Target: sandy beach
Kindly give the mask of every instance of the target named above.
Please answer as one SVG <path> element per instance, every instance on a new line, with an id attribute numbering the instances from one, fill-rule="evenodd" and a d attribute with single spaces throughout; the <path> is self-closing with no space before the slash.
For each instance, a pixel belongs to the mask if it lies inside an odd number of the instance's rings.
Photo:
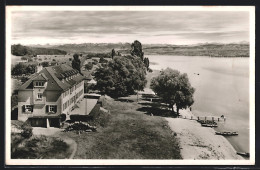
<path id="1" fill-rule="evenodd" d="M 198 160 L 196 159 L 219 160 L 232 160 L 243 159 L 241 156 L 237 155 L 235 150 L 225 137 L 219 135 L 215 135 L 215 130 L 211 128 L 207 127 L 203 127 L 195 120 L 186 119 L 180 118 L 166 118 L 172 131 L 176 133 L 180 141 L 181 153 L 183 159 Z M 193 114 L 187 110 L 180 110 L 180 115 L 189 117 Z"/>

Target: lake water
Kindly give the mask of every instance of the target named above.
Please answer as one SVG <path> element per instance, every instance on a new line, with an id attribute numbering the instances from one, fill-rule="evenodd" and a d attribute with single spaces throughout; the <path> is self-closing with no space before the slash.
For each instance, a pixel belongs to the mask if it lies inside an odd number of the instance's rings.
<path id="1" fill-rule="evenodd" d="M 219 58 L 188 56 L 178 56 L 156 55 L 144 55 L 148 57 L 150 62 L 150 67 L 154 70 L 160 70 L 168 67 L 179 70 L 182 73 L 187 73 L 192 86 L 196 89 L 194 96 L 195 102 L 192 107 L 193 114 L 197 116 L 218 116 L 225 115 L 227 118 L 225 123 L 219 123 L 219 127 L 215 130 L 225 131 L 236 131 L 240 134 L 238 136 L 226 137 L 237 151 L 245 152 L 249 152 L 249 58 Z"/>

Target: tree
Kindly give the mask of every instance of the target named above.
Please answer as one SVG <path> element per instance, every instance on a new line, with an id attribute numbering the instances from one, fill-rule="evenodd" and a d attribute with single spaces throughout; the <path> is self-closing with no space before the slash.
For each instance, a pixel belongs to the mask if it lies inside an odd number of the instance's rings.
<path id="1" fill-rule="evenodd" d="M 177 114 L 179 114 L 179 109 L 187 108 L 187 107 L 191 106 L 194 102 L 193 95 L 196 89 L 192 87 L 189 81 L 188 77 L 186 73 L 182 74 L 179 71 L 168 68 L 166 69 L 161 71 L 159 76 L 155 77 L 151 80 L 151 89 L 160 97 L 161 97 L 164 102 L 168 103 L 170 108 L 172 108 L 172 112 L 173 110 L 173 105 L 176 105 L 177 109 Z"/>
<path id="2" fill-rule="evenodd" d="M 93 64 L 90 62 L 86 64 L 85 65 L 85 69 L 90 70 L 93 68 Z"/>
<path id="3" fill-rule="evenodd" d="M 111 54 L 112 60 L 114 58 L 115 54 L 116 54 L 114 49 L 113 48 Z"/>
<path id="4" fill-rule="evenodd" d="M 79 72 L 80 73 L 81 73 L 80 66 L 81 62 L 79 58 L 79 55 L 78 54 L 74 54 L 73 57 L 74 59 L 72 61 L 72 68 L 78 70 Z"/>
<path id="5" fill-rule="evenodd" d="M 12 68 L 11 73 L 13 75 L 21 75 L 25 73 L 26 71 L 26 66 L 24 64 L 20 63 L 18 64 L 17 64 Z"/>
<path id="6" fill-rule="evenodd" d="M 43 62 L 41 63 L 42 67 L 48 67 L 49 66 L 49 62 Z"/>
<path id="7" fill-rule="evenodd" d="M 104 59 L 103 55 L 102 57 L 100 57 L 99 63 L 106 63 L 109 62 L 105 59 Z"/>
<path id="8" fill-rule="evenodd" d="M 28 65 L 26 68 L 26 74 L 29 74 L 27 73 L 31 74 L 35 73 L 36 68 L 36 64 L 31 64 L 33 65 Z"/>
<path id="9" fill-rule="evenodd" d="M 109 95 L 112 97 L 118 97 L 130 95 L 135 93 L 135 90 L 141 90 L 144 88 L 147 81 L 145 76 L 146 74 L 146 70 L 144 65 L 142 61 L 138 57 L 134 56 L 117 56 L 112 60 L 108 62 L 108 64 L 98 68 L 97 69 L 94 75 L 97 82 L 96 88 L 102 92 L 100 93 L 104 93 Z"/>
<path id="10" fill-rule="evenodd" d="M 148 71 L 149 67 L 149 59 L 148 58 L 144 58 L 144 63 Z"/>
<path id="11" fill-rule="evenodd" d="M 132 47 L 131 51 L 131 55 L 134 56 L 135 55 L 141 58 L 142 62 L 144 58 L 143 59 L 144 53 L 142 51 L 142 44 L 137 40 L 135 40 L 134 43 L 131 44 L 131 49 Z"/>
<path id="12" fill-rule="evenodd" d="M 11 53 L 14 55 L 19 56 L 23 56 L 29 53 L 28 50 L 28 48 L 19 44 L 15 45 L 12 45 L 11 48 Z"/>
<path id="13" fill-rule="evenodd" d="M 22 59 L 20 60 L 27 60 L 28 58 L 24 56 L 20 58 Z"/>

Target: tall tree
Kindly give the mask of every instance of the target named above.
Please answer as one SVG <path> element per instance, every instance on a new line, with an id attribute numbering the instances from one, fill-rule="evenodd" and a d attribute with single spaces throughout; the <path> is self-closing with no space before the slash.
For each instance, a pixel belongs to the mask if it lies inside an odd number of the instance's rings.
<path id="1" fill-rule="evenodd" d="M 144 58 L 144 63 L 148 71 L 149 65 L 149 59 L 148 58 Z"/>
<path id="2" fill-rule="evenodd" d="M 137 40 L 135 40 L 131 45 L 131 49 L 132 47 L 131 51 L 131 55 L 135 56 L 133 55 L 135 55 L 141 58 L 142 62 L 144 58 L 144 53 L 142 51 L 142 44 Z"/>
<path id="3" fill-rule="evenodd" d="M 74 59 L 72 61 L 72 68 L 78 70 L 79 72 L 80 74 L 81 72 L 80 66 L 81 62 L 79 58 L 79 55 L 78 54 L 74 54 L 73 57 Z"/>
<path id="4" fill-rule="evenodd" d="M 114 49 L 113 48 L 111 54 L 112 60 L 114 58 L 115 54 L 116 54 Z"/>
<path id="5" fill-rule="evenodd" d="M 151 80 L 151 89 L 160 97 L 161 97 L 164 102 L 168 103 L 170 108 L 173 110 L 173 105 L 176 105 L 177 109 L 177 114 L 179 114 L 179 109 L 187 108 L 187 107 L 191 106 L 194 102 L 193 95 L 196 89 L 192 87 L 189 81 L 188 77 L 186 73 L 182 74 L 179 71 L 168 68 L 166 69 L 161 71 L 159 76 L 155 77 Z"/>

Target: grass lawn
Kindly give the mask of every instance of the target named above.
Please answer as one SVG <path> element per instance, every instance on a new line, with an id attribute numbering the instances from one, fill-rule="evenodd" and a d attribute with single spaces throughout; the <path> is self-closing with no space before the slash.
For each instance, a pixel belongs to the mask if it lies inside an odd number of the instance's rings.
<path id="1" fill-rule="evenodd" d="M 169 128 L 168 123 L 164 118 L 157 116 L 149 116 L 140 111 L 136 111 L 143 106 L 134 102 L 128 102 L 116 101 L 110 98 L 105 100 L 103 103 L 105 109 L 110 110 L 110 114 L 109 116 L 102 112 L 98 117 L 106 117 L 107 122 L 101 124 L 104 126 L 98 126 L 97 132 L 91 132 L 79 134 L 72 132 L 61 132 L 64 137 L 66 136 L 75 140 L 78 146 L 74 159 L 181 159 L 178 141 Z M 136 96 L 132 96 L 133 100 Z"/>

